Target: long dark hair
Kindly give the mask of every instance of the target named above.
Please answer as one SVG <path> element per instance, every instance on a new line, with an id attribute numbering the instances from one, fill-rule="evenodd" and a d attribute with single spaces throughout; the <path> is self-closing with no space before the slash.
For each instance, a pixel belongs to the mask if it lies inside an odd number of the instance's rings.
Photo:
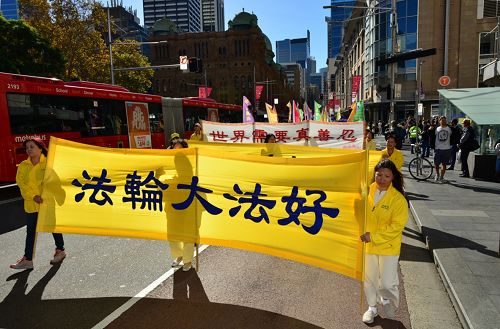
<path id="1" fill-rule="evenodd" d="M 387 159 L 383 159 L 376 165 L 374 171 L 376 172 L 383 168 L 385 168 L 391 170 L 393 177 L 392 186 L 402 194 L 408 202 L 408 199 L 404 190 L 404 182 L 403 177 L 401 173 L 396 167 L 394 163 L 391 160 Z"/>
<path id="2" fill-rule="evenodd" d="M 188 144 L 186 140 L 184 139 L 180 139 L 180 138 L 178 139 L 173 142 L 172 143 L 172 149 L 174 148 L 176 144 L 180 144 L 182 147 L 183 148 L 188 148 Z"/>
<path id="3" fill-rule="evenodd" d="M 267 134 L 265 138 L 265 141 L 263 142 L 268 143 L 271 138 L 277 139 L 275 138 L 277 137 L 273 134 Z"/>

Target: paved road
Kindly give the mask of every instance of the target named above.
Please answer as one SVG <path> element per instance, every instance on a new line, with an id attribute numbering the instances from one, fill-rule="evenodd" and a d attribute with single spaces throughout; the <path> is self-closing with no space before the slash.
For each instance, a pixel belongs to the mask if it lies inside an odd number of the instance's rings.
<path id="1" fill-rule="evenodd" d="M 367 328 L 360 320 L 366 306 L 362 297 L 359 282 L 321 269 L 265 255 L 218 247 L 209 247 L 201 254 L 199 271 L 177 272 L 168 278 L 170 260 L 167 242 L 72 235 L 64 235 L 69 256 L 60 267 L 51 267 L 48 262 L 53 250 L 53 240 L 49 234 L 39 234 L 35 271 L 13 272 L 7 265 L 21 255 L 25 232 L 22 228 L 8 231 L 0 236 L 0 327 L 13 328 L 83 328 L 102 327 L 105 320 L 125 303 L 134 305 L 116 318 L 111 316 L 109 328 L 274 328 Z M 442 323 L 450 324 L 445 328 L 460 328 L 452 307 L 429 255 L 411 220 L 405 233 L 401 259 L 401 304 L 395 321 L 378 317 L 372 328 L 443 328 Z M 147 295 L 134 304 L 130 298 L 142 293 Z M 150 284 L 162 276 L 167 277 L 159 286 Z M 157 289 L 144 292 L 147 286 Z"/>

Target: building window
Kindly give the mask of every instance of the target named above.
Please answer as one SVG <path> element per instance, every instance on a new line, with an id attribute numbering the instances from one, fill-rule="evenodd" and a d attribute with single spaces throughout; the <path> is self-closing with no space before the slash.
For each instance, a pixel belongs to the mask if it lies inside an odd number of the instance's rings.
<path id="1" fill-rule="evenodd" d="M 500 16 L 500 3 L 496 0 L 484 0 L 483 18 L 484 17 L 496 17 Z"/>

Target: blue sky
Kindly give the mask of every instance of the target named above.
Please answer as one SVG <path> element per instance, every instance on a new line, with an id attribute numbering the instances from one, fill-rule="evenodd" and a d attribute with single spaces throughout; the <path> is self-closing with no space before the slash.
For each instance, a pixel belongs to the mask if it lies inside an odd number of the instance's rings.
<path id="1" fill-rule="evenodd" d="M 326 66 L 327 50 L 327 28 L 325 20 L 325 16 L 329 15 L 329 9 L 323 9 L 323 5 L 330 5 L 330 0 L 312 0 L 308 1 L 298 0 L 225 0 L 225 9 L 226 29 L 227 27 L 227 22 L 243 9 L 247 12 L 256 14 L 258 18 L 258 24 L 262 31 L 268 36 L 272 43 L 274 52 L 276 40 L 302 38 L 307 36 L 307 29 L 311 34 L 311 56 L 315 57 L 317 62 L 317 70 Z M 143 24 L 143 15 L 142 0 L 123 0 L 123 5 L 127 7 L 131 6 L 136 9 L 141 20 L 141 24 Z"/>

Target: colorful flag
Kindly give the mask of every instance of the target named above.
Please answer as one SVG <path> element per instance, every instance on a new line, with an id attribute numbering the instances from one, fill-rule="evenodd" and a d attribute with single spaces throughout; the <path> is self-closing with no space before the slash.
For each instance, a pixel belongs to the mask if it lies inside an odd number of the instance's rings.
<path id="1" fill-rule="evenodd" d="M 364 102 L 361 100 L 357 102 L 357 105 L 356 112 L 354 116 L 354 120 L 352 121 L 356 122 L 365 121 L 364 112 Z"/>
<path id="2" fill-rule="evenodd" d="M 295 121 L 292 121 L 297 123 L 302 121 L 300 115 L 300 114 L 297 103 L 294 101 L 292 101 L 293 103 L 294 120 Z"/>
<path id="3" fill-rule="evenodd" d="M 304 120 L 311 120 L 313 119 L 312 112 L 306 102 L 304 102 L 303 106 L 304 116 Z"/>
<path id="4" fill-rule="evenodd" d="M 316 121 L 320 121 L 321 119 L 321 104 L 320 104 L 315 101 L 314 104 L 314 120 Z"/>
<path id="5" fill-rule="evenodd" d="M 199 93 L 198 97 L 201 98 L 206 98 L 210 97 L 211 91 L 212 93 L 212 89 L 211 87 L 201 86 L 199 88 Z"/>
<path id="6" fill-rule="evenodd" d="M 277 113 L 276 109 L 269 104 L 267 103 L 265 103 L 268 118 L 268 122 L 271 123 L 278 123 L 278 120 Z"/>
<path id="7" fill-rule="evenodd" d="M 289 109 L 288 120 L 289 123 L 292 122 L 292 106 L 290 101 L 289 101 L 286 106 Z"/>
<path id="8" fill-rule="evenodd" d="M 350 107 L 351 108 L 351 112 L 350 113 L 347 121 L 350 122 L 354 122 L 354 118 L 356 114 L 357 109 L 357 105 L 356 102 L 353 102 Z"/>
<path id="9" fill-rule="evenodd" d="M 252 122 L 254 122 L 254 120 L 253 116 L 251 112 L 251 103 L 246 96 L 243 96 L 243 123 Z"/>
<path id="10" fill-rule="evenodd" d="M 260 100 L 261 95 L 264 87 L 263 85 L 257 85 L 255 86 L 256 94 L 256 99 L 257 101 Z"/>

